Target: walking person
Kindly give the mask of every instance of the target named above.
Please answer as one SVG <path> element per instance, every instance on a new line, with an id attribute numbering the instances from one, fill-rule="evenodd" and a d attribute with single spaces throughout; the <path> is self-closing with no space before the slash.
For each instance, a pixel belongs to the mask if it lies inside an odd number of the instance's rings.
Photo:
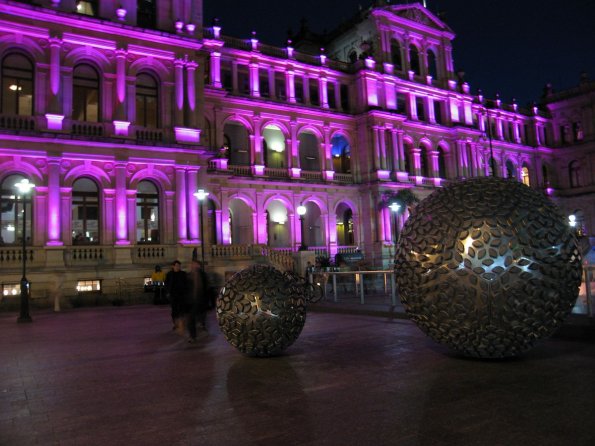
<path id="1" fill-rule="evenodd" d="M 189 336 L 188 343 L 195 343 L 197 335 L 197 322 L 203 330 L 207 331 L 206 322 L 206 317 L 209 303 L 208 298 L 208 281 L 207 276 L 201 264 L 198 260 L 193 260 L 191 264 L 191 269 L 189 273 L 189 292 L 187 301 L 189 308 L 187 320 L 187 325 Z"/>
<path id="2" fill-rule="evenodd" d="M 162 270 L 160 265 L 156 265 L 154 270 L 151 275 L 151 281 L 153 288 L 154 294 L 154 298 L 153 303 L 156 305 L 164 303 L 168 303 L 164 295 L 164 288 L 165 274 Z"/>
<path id="3" fill-rule="evenodd" d="M 188 281 L 186 273 L 181 270 L 181 263 L 179 260 L 175 260 L 172 264 L 172 270 L 167 273 L 165 280 L 165 286 L 169 297 L 171 308 L 171 314 L 173 325 L 173 329 L 182 335 L 184 332 L 184 319 L 186 311 L 186 301 L 188 290 Z"/>

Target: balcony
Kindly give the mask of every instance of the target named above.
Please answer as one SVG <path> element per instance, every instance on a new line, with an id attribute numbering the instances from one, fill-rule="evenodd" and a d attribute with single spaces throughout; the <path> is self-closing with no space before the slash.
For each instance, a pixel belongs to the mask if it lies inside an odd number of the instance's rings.
<path id="1" fill-rule="evenodd" d="M 0 130 L 23 131 L 34 131 L 36 127 L 35 124 L 35 118 L 32 116 L 6 115 L 0 115 Z"/>

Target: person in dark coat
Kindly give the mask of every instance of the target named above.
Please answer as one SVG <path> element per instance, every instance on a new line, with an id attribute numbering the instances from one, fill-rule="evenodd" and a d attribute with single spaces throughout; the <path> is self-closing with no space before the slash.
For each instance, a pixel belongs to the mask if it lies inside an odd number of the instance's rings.
<path id="1" fill-rule="evenodd" d="M 189 289 L 188 284 L 187 274 L 181 270 L 181 261 L 175 260 L 172 264 L 172 268 L 167 274 L 165 280 L 165 285 L 169 298 L 171 306 L 171 313 L 172 321 L 174 325 L 173 329 L 176 330 L 176 328 L 183 333 L 183 323 L 186 312 L 187 314 L 186 302 L 188 290 Z"/>
<path id="2" fill-rule="evenodd" d="M 189 336 L 189 342 L 192 343 L 196 342 L 197 332 L 197 321 L 203 330 L 207 331 L 206 324 L 206 316 L 209 304 L 208 287 L 208 281 L 207 276 L 201 264 L 198 260 L 193 260 L 191 264 L 191 269 L 188 275 L 189 282 L 187 303 L 189 310 L 187 314 L 187 325 Z"/>

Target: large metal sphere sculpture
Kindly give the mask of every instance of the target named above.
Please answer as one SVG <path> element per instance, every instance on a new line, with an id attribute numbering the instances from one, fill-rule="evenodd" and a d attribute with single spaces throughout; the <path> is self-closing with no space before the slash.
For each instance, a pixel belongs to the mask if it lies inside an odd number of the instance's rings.
<path id="1" fill-rule="evenodd" d="M 485 358 L 498 358 L 514 356 L 531 348 L 535 341 L 550 335 L 570 312 L 577 298 L 581 277 L 581 261 L 575 238 L 562 214 L 545 196 L 516 181 L 493 178 L 476 178 L 439 189 L 424 200 L 413 210 L 402 232 L 396 255 L 397 282 L 401 300 L 411 319 L 430 337 L 467 356 Z"/>
<path id="2" fill-rule="evenodd" d="M 262 265 L 256 265 L 236 273 L 225 285 L 218 297 L 216 307 L 218 324 L 228 342 L 241 352 L 253 356 L 275 356 L 292 344 L 298 337 L 305 323 L 306 309 L 307 289 L 290 275 L 281 272 L 273 267 Z"/>

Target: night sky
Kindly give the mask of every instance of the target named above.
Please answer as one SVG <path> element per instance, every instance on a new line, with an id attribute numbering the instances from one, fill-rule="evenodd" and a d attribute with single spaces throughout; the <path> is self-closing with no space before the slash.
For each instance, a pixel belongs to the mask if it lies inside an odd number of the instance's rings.
<path id="1" fill-rule="evenodd" d="M 595 0 L 476 0 L 427 0 L 428 9 L 433 12 L 444 11 L 446 22 L 457 35 L 453 43 L 455 70 L 463 70 L 474 94 L 480 87 L 486 97 L 493 98 L 497 92 L 505 103 L 509 103 L 514 96 L 521 107 L 540 98 L 545 84 L 551 82 L 555 91 L 578 85 L 581 72 L 586 71 L 591 79 L 595 79 Z M 252 2 L 237 0 L 204 0 L 205 26 L 210 26 L 214 17 L 218 17 L 224 34 L 240 38 L 248 38 L 254 29 L 261 42 L 279 46 L 285 46 L 288 30 L 298 31 L 301 18 L 306 18 L 310 29 L 315 32 L 329 31 L 344 20 L 353 16 L 361 5 L 365 8 L 371 4 L 372 0 L 257 0 Z"/>

